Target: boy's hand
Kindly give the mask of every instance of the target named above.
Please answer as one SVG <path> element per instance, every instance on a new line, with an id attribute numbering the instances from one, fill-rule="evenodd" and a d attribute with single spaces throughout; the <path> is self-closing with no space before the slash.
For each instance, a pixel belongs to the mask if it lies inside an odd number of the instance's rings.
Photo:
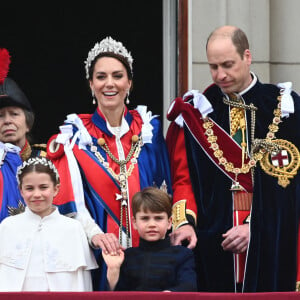
<path id="1" fill-rule="evenodd" d="M 124 251 L 120 249 L 119 249 L 117 253 L 113 255 L 114 254 L 104 253 L 106 252 L 102 251 L 102 256 L 106 264 L 108 269 L 113 269 L 120 268 L 124 260 Z"/>

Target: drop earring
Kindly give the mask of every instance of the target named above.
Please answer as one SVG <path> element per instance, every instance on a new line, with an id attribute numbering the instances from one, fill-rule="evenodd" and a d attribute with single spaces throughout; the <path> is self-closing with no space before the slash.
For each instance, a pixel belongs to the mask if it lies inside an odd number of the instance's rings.
<path id="1" fill-rule="evenodd" d="M 129 105 L 130 103 L 129 94 L 129 90 L 127 91 L 126 104 Z"/>
<path id="2" fill-rule="evenodd" d="M 95 97 L 94 90 L 92 90 L 92 102 L 94 106 L 96 103 Z"/>

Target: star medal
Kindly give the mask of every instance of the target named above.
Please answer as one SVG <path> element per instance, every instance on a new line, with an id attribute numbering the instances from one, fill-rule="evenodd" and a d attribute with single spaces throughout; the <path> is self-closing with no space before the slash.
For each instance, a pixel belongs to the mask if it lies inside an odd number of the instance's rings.
<path id="1" fill-rule="evenodd" d="M 272 142 L 276 144 L 281 148 L 278 152 L 271 152 L 273 153 L 266 152 L 263 157 L 260 161 L 260 164 L 263 170 L 268 174 L 274 177 L 278 178 L 278 184 L 284 188 L 290 184 L 290 179 L 294 178 L 300 166 L 300 155 L 299 151 L 296 146 L 292 143 L 286 140 L 280 139 L 272 140 Z"/>

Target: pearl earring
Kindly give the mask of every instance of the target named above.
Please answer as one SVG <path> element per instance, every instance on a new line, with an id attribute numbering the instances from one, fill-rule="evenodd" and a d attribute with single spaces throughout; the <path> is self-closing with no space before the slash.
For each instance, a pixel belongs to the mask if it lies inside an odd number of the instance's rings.
<path id="1" fill-rule="evenodd" d="M 130 103 L 129 94 L 129 90 L 127 91 L 126 104 L 129 105 Z"/>
<path id="2" fill-rule="evenodd" d="M 96 103 L 95 97 L 94 90 L 92 90 L 92 102 L 94 106 Z"/>

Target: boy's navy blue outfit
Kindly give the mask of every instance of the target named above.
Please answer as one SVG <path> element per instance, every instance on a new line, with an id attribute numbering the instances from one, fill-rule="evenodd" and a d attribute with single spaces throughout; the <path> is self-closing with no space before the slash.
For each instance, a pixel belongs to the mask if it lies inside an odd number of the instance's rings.
<path id="1" fill-rule="evenodd" d="M 162 291 L 166 290 L 180 292 L 188 292 L 197 291 L 197 287 L 194 256 L 192 250 L 189 249 L 182 246 L 171 246 L 169 237 L 158 241 L 150 242 L 140 238 L 140 242 L 138 247 L 129 248 L 125 250 L 125 258 L 120 271 L 119 281 L 116 286 L 115 290 L 120 291 Z"/>

